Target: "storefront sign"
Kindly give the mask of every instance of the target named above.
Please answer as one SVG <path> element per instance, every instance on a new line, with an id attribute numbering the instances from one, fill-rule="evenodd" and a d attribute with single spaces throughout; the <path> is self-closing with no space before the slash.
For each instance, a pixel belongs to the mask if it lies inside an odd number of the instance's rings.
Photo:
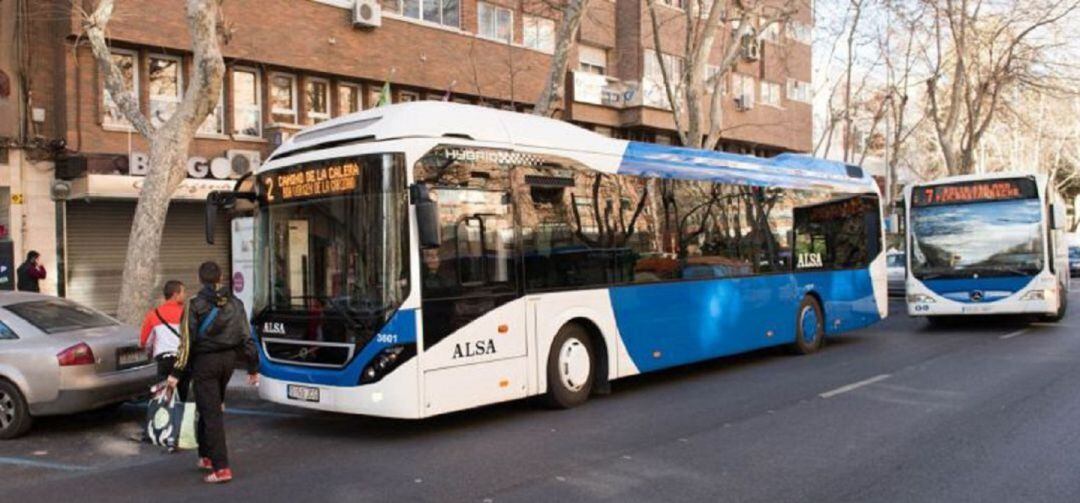
<path id="1" fill-rule="evenodd" d="M 141 191 L 144 181 L 143 177 L 122 175 L 91 174 L 84 177 L 71 181 L 71 193 L 68 199 L 91 198 L 120 199 L 137 199 Z M 233 189 L 235 182 L 231 180 L 202 179 L 184 179 L 172 196 L 172 200 L 185 200 L 204 201 L 209 193 L 213 191 L 227 191 Z"/>
<path id="2" fill-rule="evenodd" d="M 232 284 L 234 295 L 243 302 L 248 318 L 251 317 L 254 298 L 252 281 L 254 276 L 254 217 L 240 217 L 232 220 L 231 224 L 232 264 L 233 275 Z"/>
<path id="3" fill-rule="evenodd" d="M 210 159 L 194 156 L 187 160 L 187 178 L 202 179 L 212 179 L 225 180 L 238 178 L 254 167 L 248 162 L 236 163 L 244 167 L 239 170 L 232 160 L 225 157 L 217 157 Z M 134 176 L 145 176 L 149 168 L 149 156 L 141 152 L 132 152 L 129 157 L 128 168 L 128 174 Z"/>

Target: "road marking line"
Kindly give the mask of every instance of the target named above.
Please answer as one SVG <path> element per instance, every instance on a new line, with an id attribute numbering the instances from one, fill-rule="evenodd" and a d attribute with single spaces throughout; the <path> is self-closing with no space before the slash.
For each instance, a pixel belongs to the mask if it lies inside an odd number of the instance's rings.
<path id="1" fill-rule="evenodd" d="M 1024 334 L 1028 332 L 1031 328 L 1025 328 L 1000 336 L 999 339 L 1004 340 L 1016 337 Z"/>
<path id="2" fill-rule="evenodd" d="M 43 468 L 67 471 L 83 471 L 90 470 L 91 467 L 58 463 L 14 457 L 0 457 L 0 464 L 14 465 L 38 468 Z"/>
<path id="3" fill-rule="evenodd" d="M 881 374 L 876 376 L 840 387 L 830 391 L 819 394 L 819 397 L 827 399 L 838 395 L 844 393 L 852 391 L 856 389 L 876 383 L 891 377 L 891 374 Z"/>

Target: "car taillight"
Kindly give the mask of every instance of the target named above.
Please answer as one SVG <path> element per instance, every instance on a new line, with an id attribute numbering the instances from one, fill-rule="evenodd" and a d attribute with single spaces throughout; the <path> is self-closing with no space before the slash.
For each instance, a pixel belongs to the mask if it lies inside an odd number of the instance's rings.
<path id="1" fill-rule="evenodd" d="M 85 343 L 79 343 L 60 352 L 57 356 L 60 366 L 64 366 L 91 365 L 95 363 L 95 359 L 92 349 Z"/>

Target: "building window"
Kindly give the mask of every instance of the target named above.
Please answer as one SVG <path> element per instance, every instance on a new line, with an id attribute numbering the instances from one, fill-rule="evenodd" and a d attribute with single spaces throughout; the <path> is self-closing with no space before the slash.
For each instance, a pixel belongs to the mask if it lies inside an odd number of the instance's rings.
<path id="1" fill-rule="evenodd" d="M 643 103 L 648 106 L 667 109 L 671 108 L 668 98 L 664 78 L 664 71 L 658 62 L 657 53 L 653 50 L 647 48 L 644 52 L 644 69 L 642 83 Z M 667 54 L 660 54 L 667 73 L 673 84 L 681 80 L 683 62 L 681 58 Z"/>
<path id="2" fill-rule="evenodd" d="M 383 5 L 385 9 L 401 16 L 451 27 L 459 28 L 460 10 L 459 0 L 392 0 L 388 2 L 384 0 Z"/>
<path id="3" fill-rule="evenodd" d="M 399 91 L 399 99 L 398 101 L 402 103 L 418 101 L 420 100 L 420 96 L 418 93 L 410 91 Z"/>
<path id="4" fill-rule="evenodd" d="M 555 24 L 554 20 L 535 16 L 523 15 L 523 43 L 525 47 L 549 53 L 554 52 L 555 44 Z"/>
<path id="5" fill-rule="evenodd" d="M 224 85 L 220 93 L 216 106 L 206 118 L 197 131 L 197 135 L 213 135 L 211 136 L 223 135 L 225 130 L 224 117 Z"/>
<path id="6" fill-rule="evenodd" d="M 233 134 L 249 137 L 261 137 L 262 117 L 260 82 L 259 70 L 238 68 L 233 70 L 232 83 L 232 103 L 234 115 L 233 120 Z"/>
<path id="7" fill-rule="evenodd" d="M 338 84 L 338 115 L 344 115 L 360 111 L 362 107 L 361 100 L 360 90 L 359 86 L 350 84 Z"/>
<path id="8" fill-rule="evenodd" d="M 175 112 L 182 96 L 182 83 L 181 60 L 177 57 L 153 55 L 149 57 L 148 71 L 150 118 L 151 124 L 158 127 L 165 123 Z"/>
<path id="9" fill-rule="evenodd" d="M 753 108 L 755 100 L 755 91 L 756 83 L 754 77 L 735 73 L 732 78 L 732 91 L 738 108 L 743 109 L 748 109 Z"/>
<path id="10" fill-rule="evenodd" d="M 810 84 L 806 82 L 800 81 L 793 79 L 787 79 L 787 99 L 807 103 L 811 102 Z"/>
<path id="11" fill-rule="evenodd" d="M 725 90 L 724 79 L 719 66 L 713 65 L 707 65 L 705 81 L 706 85 L 706 92 L 711 93 L 715 90 L 722 94 L 726 92 Z"/>
<path id="12" fill-rule="evenodd" d="M 279 73 L 272 73 L 270 76 L 270 93 L 269 93 L 271 117 L 271 122 L 279 124 L 297 124 L 296 78 L 292 75 Z"/>
<path id="13" fill-rule="evenodd" d="M 680 9 L 684 8 L 684 4 L 683 0 L 661 0 L 661 3 L 668 6 Z"/>
<path id="14" fill-rule="evenodd" d="M 330 93 L 330 89 L 329 82 L 323 79 L 307 78 L 304 85 L 305 93 L 305 124 L 310 125 L 317 124 L 331 118 L 329 101 Z"/>
<path id="15" fill-rule="evenodd" d="M 112 50 L 111 57 L 113 64 L 120 70 L 126 89 L 132 92 L 135 97 L 139 97 L 138 76 L 138 58 L 136 53 L 132 51 Z M 109 92 L 105 87 L 103 79 L 103 125 L 110 127 L 125 128 L 130 128 L 130 123 L 112 99 Z"/>
<path id="16" fill-rule="evenodd" d="M 781 107 L 781 84 L 762 80 L 760 88 L 760 100 L 762 104 L 777 107 Z"/>
<path id="17" fill-rule="evenodd" d="M 786 31 L 787 37 L 797 42 L 809 45 L 812 43 L 812 28 L 810 25 L 796 21 L 789 21 L 786 26 Z"/>
<path id="18" fill-rule="evenodd" d="M 578 44 L 579 71 L 601 75 L 606 75 L 607 54 L 606 50 L 602 48 Z"/>
<path id="19" fill-rule="evenodd" d="M 367 95 L 368 98 L 367 103 L 367 108 L 373 108 L 379 106 L 381 101 L 383 101 L 383 92 L 384 86 L 382 85 L 377 86 L 369 85 Z M 381 104 L 390 104 L 393 102 L 392 98 L 392 94 L 388 88 L 386 91 L 386 102 Z"/>
<path id="20" fill-rule="evenodd" d="M 513 12 L 509 8 L 500 7 L 485 3 L 479 1 L 478 6 L 478 34 L 482 37 L 507 43 L 511 43 L 512 39 Z"/>

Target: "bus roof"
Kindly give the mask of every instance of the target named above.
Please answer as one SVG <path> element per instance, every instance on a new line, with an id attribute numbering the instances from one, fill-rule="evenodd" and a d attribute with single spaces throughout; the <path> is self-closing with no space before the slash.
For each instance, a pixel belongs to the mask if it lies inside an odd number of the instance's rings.
<path id="1" fill-rule="evenodd" d="M 297 133 L 271 155 L 265 167 L 271 169 L 277 165 L 273 160 L 316 149 L 342 146 L 353 143 L 408 138 L 442 138 L 500 144 L 535 151 L 547 151 L 582 162 L 592 169 L 612 173 L 669 178 L 706 180 L 717 182 L 793 188 L 816 188 L 862 193 L 877 191 L 876 182 L 860 168 L 797 154 L 784 154 L 771 158 L 764 158 L 721 152 L 626 141 L 609 138 L 560 120 L 478 106 L 436 101 L 421 101 L 378 107 L 327 121 Z"/>

